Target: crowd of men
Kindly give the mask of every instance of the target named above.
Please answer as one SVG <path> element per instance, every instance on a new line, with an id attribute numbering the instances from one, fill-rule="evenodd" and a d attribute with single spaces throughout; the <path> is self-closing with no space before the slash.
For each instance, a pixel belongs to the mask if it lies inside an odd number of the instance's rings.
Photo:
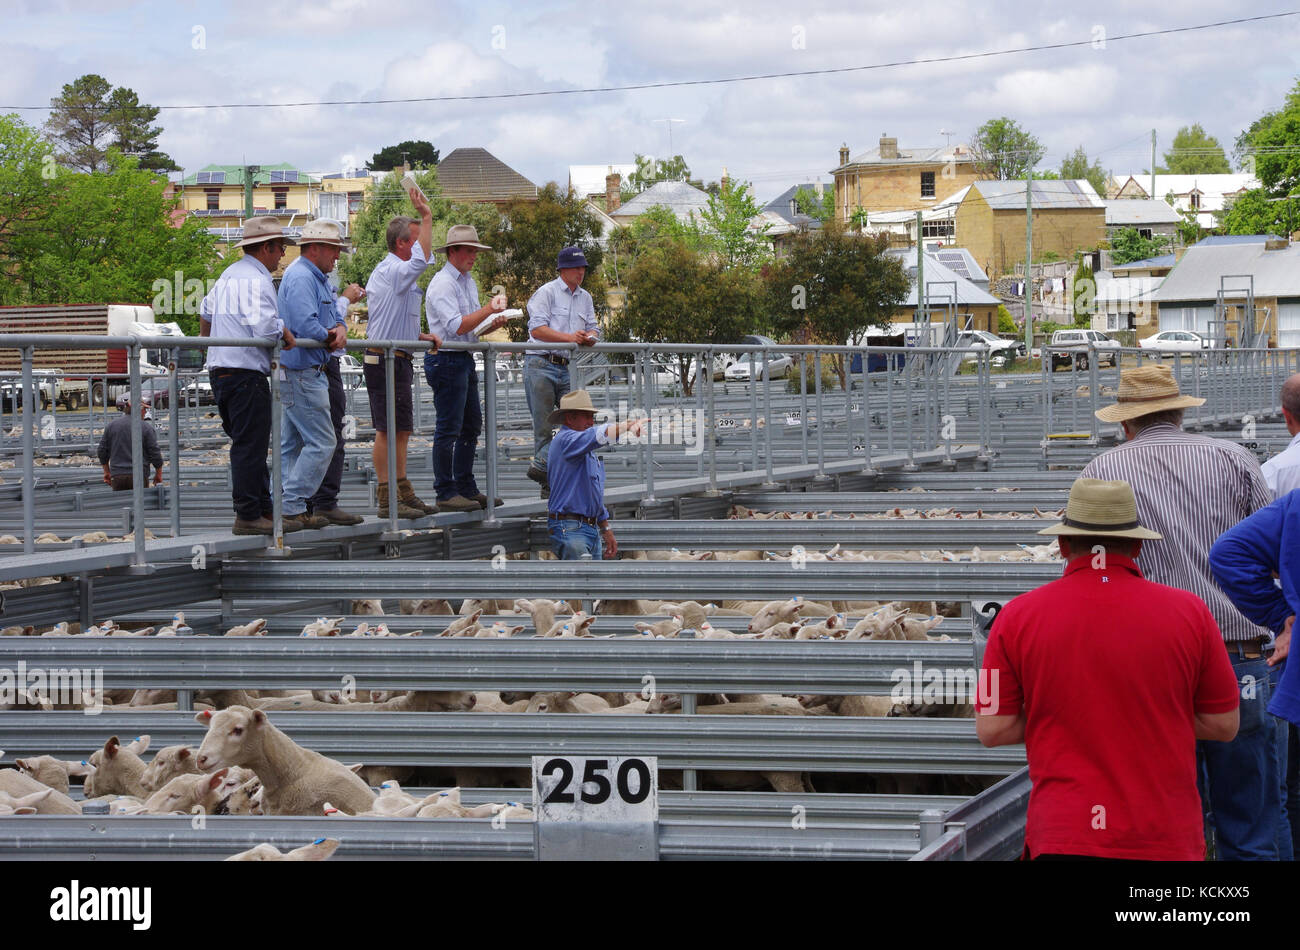
<path id="1" fill-rule="evenodd" d="M 443 342 L 471 343 L 506 323 L 507 296 L 498 292 L 484 305 L 471 272 L 483 244 L 473 226 L 452 225 L 441 246 L 433 247 L 432 210 L 422 192 L 408 191 L 419 217 L 395 216 L 386 228 L 387 254 L 372 271 L 364 289 L 354 283 L 336 296 L 328 279 L 346 245 L 339 223 L 322 218 L 306 224 L 295 242 L 272 216 L 249 218 L 237 247 L 245 253 L 220 276 L 199 309 L 202 336 L 284 342 L 277 371 L 282 405 L 281 454 L 282 525 L 285 532 L 361 523 L 363 517 L 337 507 L 344 453 L 345 396 L 337 358 L 344 352 L 347 306 L 364 297 L 368 305 L 368 340 L 362 366 L 375 434 L 373 453 L 380 517 L 420 518 L 435 512 L 466 512 L 503 504 L 480 491 L 472 471 L 482 420 L 476 367 L 470 350 L 441 350 Z M 220 346 L 209 348 L 208 369 L 224 431 L 229 435 L 235 534 L 271 534 L 273 509 L 266 455 L 271 432 L 270 351 L 267 347 Z M 539 288 L 527 304 L 530 338 L 541 343 L 592 345 L 599 337 L 592 298 L 581 286 L 588 265 L 581 248 L 569 246 L 558 251 L 556 279 Z M 570 389 L 568 349 L 531 351 L 525 363 L 526 392 L 534 430 L 534 456 L 528 472 L 547 498 L 552 490 L 547 466 L 556 409 Z M 432 450 L 435 496 L 431 505 L 416 494 L 406 470 L 413 409 L 413 340 L 429 344 L 422 360 L 437 411 Z M 427 330 L 422 329 L 419 278 L 439 253 L 446 258 L 422 294 Z M 288 245 L 300 246 L 300 257 L 286 268 L 277 292 L 272 277 Z M 593 472 L 568 467 L 565 498 L 574 498 L 573 479 L 592 479 Z M 614 544 L 597 540 L 592 550 L 614 550 Z M 598 512 L 585 510 L 566 514 L 595 519 Z M 297 347 L 297 340 L 316 340 L 321 347 Z M 393 386 L 387 384 L 391 345 Z M 390 438 L 396 470 L 389 473 Z M 390 474 L 398 495 L 390 499 Z"/>

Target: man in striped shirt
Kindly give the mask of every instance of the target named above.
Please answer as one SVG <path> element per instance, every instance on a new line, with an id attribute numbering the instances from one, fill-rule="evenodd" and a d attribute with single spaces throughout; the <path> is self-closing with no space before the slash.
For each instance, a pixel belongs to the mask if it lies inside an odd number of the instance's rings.
<path id="1" fill-rule="evenodd" d="M 1240 731 L 1231 743 L 1198 742 L 1205 803 L 1216 830 L 1217 858 L 1229 860 L 1274 860 L 1291 858 L 1290 838 L 1281 795 L 1281 757 L 1272 720 L 1265 710 L 1275 683 L 1266 659 L 1272 655 L 1272 633 L 1244 618 L 1216 583 L 1209 567 L 1209 549 L 1221 534 L 1270 502 L 1272 497 L 1255 457 L 1239 444 L 1181 430 L 1183 409 L 1203 404 L 1206 400 L 1182 395 L 1168 366 L 1150 365 L 1122 371 L 1117 403 L 1096 411 L 1099 420 L 1121 423 L 1127 441 L 1101 454 L 1084 467 L 1080 477 L 1128 481 L 1136 492 L 1139 521 L 1164 538 L 1143 545 L 1140 565 L 1146 579 L 1197 594 L 1207 605 L 1218 626 L 1242 690 Z"/>

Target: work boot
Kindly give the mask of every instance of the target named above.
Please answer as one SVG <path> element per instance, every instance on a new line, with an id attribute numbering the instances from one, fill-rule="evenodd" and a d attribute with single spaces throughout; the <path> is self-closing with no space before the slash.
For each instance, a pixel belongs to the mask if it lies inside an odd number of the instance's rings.
<path id="1" fill-rule="evenodd" d="M 441 512 L 456 512 L 475 511 L 480 510 L 481 507 L 478 501 L 467 498 L 457 495 L 438 501 L 437 506 L 437 510 Z"/>
<path id="2" fill-rule="evenodd" d="M 285 534 L 301 530 L 309 526 L 306 519 L 309 517 L 305 512 L 295 515 L 286 515 L 282 517 L 282 530 Z"/>
<path id="3" fill-rule="evenodd" d="M 387 483 L 379 483 L 378 488 L 378 517 L 382 519 L 389 519 L 389 487 Z M 399 497 L 397 504 L 397 518 L 402 519 L 416 519 L 425 517 L 425 511 L 411 507 Z"/>
<path id="4" fill-rule="evenodd" d="M 435 506 L 431 506 L 422 501 L 415 493 L 409 479 L 398 479 L 397 483 L 400 502 L 412 508 L 420 509 L 424 514 L 432 514 L 438 510 Z"/>
<path id="5" fill-rule="evenodd" d="M 330 526 L 331 522 L 320 514 L 309 511 L 299 516 L 303 523 L 305 528 L 312 529 L 322 529 Z"/>
<path id="6" fill-rule="evenodd" d="M 548 486 L 548 476 L 546 471 L 530 465 L 526 473 L 527 477 L 542 486 Z"/>
<path id="7" fill-rule="evenodd" d="M 485 494 L 480 492 L 472 497 L 472 500 L 476 501 L 481 508 L 486 510 L 488 506 L 488 498 Z M 494 506 L 500 506 L 504 504 L 504 500 L 497 496 L 494 501 Z"/>
<path id="8" fill-rule="evenodd" d="M 344 511 L 337 507 L 317 511 L 316 514 L 331 524 L 338 525 L 354 525 L 363 523 L 364 519 L 362 516 Z"/>
<path id="9" fill-rule="evenodd" d="M 236 518 L 231 532 L 235 535 L 273 535 L 273 522 L 264 517 L 260 517 L 254 520 L 248 520 Z"/>

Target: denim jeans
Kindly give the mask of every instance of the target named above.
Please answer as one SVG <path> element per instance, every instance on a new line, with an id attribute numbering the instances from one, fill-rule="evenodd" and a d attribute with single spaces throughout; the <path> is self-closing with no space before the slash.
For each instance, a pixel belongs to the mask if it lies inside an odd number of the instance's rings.
<path id="1" fill-rule="evenodd" d="M 562 520 L 548 519 L 548 528 L 552 544 L 552 551 L 560 560 L 579 560 L 588 555 L 594 560 L 601 560 L 603 556 L 603 545 L 598 528 L 579 521 L 568 519 Z"/>
<path id="2" fill-rule="evenodd" d="M 432 390 L 436 414 L 432 452 L 436 499 L 441 501 L 460 496 L 472 499 L 479 493 L 473 473 L 476 443 L 482 430 L 482 414 L 479 400 L 477 375 L 471 353 L 463 351 L 427 354 L 425 358 L 425 375 Z"/>
<path id="3" fill-rule="evenodd" d="M 1282 798 L 1283 774 L 1279 769 L 1278 732 L 1274 719 L 1266 710 L 1274 683 L 1264 658 L 1248 659 L 1229 653 L 1240 689 L 1240 724 L 1237 736 L 1230 742 L 1198 741 L 1198 758 L 1201 768 L 1203 806 L 1209 813 L 1215 828 L 1217 860 L 1280 860 L 1279 827 L 1284 823 Z"/>
<path id="4" fill-rule="evenodd" d="M 570 377 L 568 367 L 557 365 L 539 356 L 531 355 L 525 360 L 524 385 L 527 405 L 531 416 L 534 436 L 534 454 L 533 467 L 545 472 L 547 468 L 547 459 L 554 428 L 547 420 L 551 412 L 558 408 L 561 397 L 570 392 Z"/>
<path id="5" fill-rule="evenodd" d="M 1288 753 L 1286 775 L 1286 805 L 1293 851 L 1293 855 L 1300 852 L 1300 730 L 1294 725 L 1287 722 L 1287 745 Z"/>
<path id="6" fill-rule="evenodd" d="M 328 379 L 323 370 L 310 369 L 300 370 L 287 369 L 280 387 L 282 404 L 281 439 L 281 471 L 284 515 L 289 516 L 305 513 L 307 502 L 319 487 L 330 464 L 337 442 L 330 414 Z"/>
<path id="7" fill-rule="evenodd" d="M 223 429 L 231 439 L 230 458 L 233 507 L 238 518 L 252 522 L 271 510 L 270 481 L 267 457 L 271 427 L 271 395 L 266 375 L 250 370 L 231 371 L 214 368 L 210 375 Z"/>
<path id="8" fill-rule="evenodd" d="M 337 499 L 341 486 L 342 473 L 345 459 L 345 440 L 343 436 L 343 419 L 346 413 L 347 402 L 338 359 L 332 358 L 327 361 L 325 372 L 328 378 L 330 415 L 336 439 L 336 446 L 322 482 L 313 496 L 309 499 L 307 507 L 309 511 L 328 511 L 337 508 Z"/>
<path id="9" fill-rule="evenodd" d="M 1291 861 L 1295 859 L 1295 853 L 1292 830 L 1296 821 L 1294 796 L 1295 784 L 1289 771 L 1289 735 L 1291 727 L 1289 721 L 1269 715 L 1276 731 L 1277 774 L 1280 782 L 1281 811 L 1277 832 L 1277 842 L 1280 860 Z M 1270 695 L 1277 690 L 1286 663 L 1283 661 L 1270 670 Z"/>

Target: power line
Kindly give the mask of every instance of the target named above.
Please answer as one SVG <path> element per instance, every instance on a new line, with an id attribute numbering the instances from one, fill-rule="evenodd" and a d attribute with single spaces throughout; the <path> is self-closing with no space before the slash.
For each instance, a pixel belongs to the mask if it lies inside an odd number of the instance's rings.
<path id="1" fill-rule="evenodd" d="M 931 57 L 857 66 L 838 67 L 709 79 L 665 81 L 632 84 L 523 92 L 469 95 L 417 97 L 393 99 L 337 100 L 308 102 L 165 105 L 152 107 L 165 110 L 186 110 L 288 108 L 331 106 L 408 104 L 496 100 L 606 93 L 739 83 L 765 80 L 851 73 L 919 65 L 941 64 L 991 58 L 1024 53 L 1066 49 L 1094 45 L 1096 39 L 1083 40 L 940 57 Z M 1103 37 L 1106 43 L 1159 36 L 1180 34 L 1234 25 L 1272 20 L 1300 15 L 1300 10 L 1231 19 L 1184 27 L 1147 31 Z M 48 110 L 50 106 L 25 106 L 3 105 L 0 109 L 25 111 Z"/>

